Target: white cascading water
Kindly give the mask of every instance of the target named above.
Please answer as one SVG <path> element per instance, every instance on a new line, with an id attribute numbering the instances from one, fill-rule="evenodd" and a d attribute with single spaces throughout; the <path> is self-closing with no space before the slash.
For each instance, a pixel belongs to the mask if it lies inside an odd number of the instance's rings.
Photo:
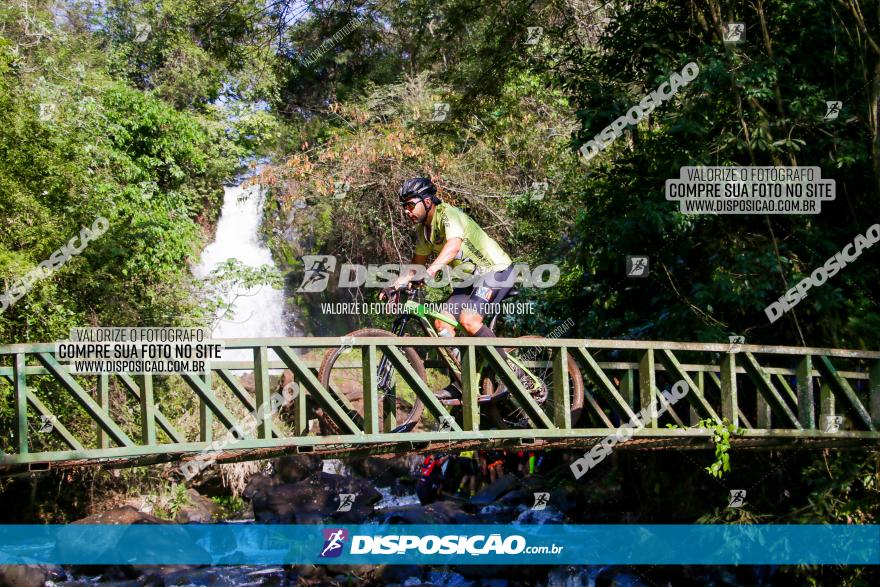
<path id="1" fill-rule="evenodd" d="M 221 263 L 232 257 L 246 265 L 256 267 L 267 265 L 275 266 L 270 250 L 260 240 L 259 231 L 261 223 L 265 190 L 258 186 L 226 186 L 223 205 L 218 223 L 214 242 L 203 250 L 199 265 L 194 268 L 194 276 L 204 278 Z M 219 322 L 213 331 L 213 338 L 261 338 L 286 336 L 283 291 L 265 285 L 249 291 L 235 301 L 234 316 Z M 224 351 L 222 360 L 250 360 L 253 355 L 247 350 Z M 269 356 L 274 359 L 274 352 Z"/>

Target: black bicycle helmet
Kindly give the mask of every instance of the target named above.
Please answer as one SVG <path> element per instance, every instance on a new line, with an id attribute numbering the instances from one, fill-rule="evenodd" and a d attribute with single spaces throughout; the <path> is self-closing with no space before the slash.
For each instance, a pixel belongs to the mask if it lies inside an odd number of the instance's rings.
<path id="1" fill-rule="evenodd" d="M 423 198 L 430 198 L 434 204 L 440 203 L 440 199 L 436 197 L 436 187 L 430 179 L 426 178 L 413 178 L 405 181 L 399 191 L 399 201 L 403 203 L 415 197 Z"/>

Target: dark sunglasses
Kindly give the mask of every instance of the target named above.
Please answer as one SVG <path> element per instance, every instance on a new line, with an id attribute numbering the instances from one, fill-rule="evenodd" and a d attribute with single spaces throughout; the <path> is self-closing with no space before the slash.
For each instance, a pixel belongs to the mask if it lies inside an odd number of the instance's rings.
<path id="1" fill-rule="evenodd" d="M 407 211 L 411 211 L 422 201 L 420 200 L 411 200 L 402 204 L 403 208 L 407 210 Z"/>

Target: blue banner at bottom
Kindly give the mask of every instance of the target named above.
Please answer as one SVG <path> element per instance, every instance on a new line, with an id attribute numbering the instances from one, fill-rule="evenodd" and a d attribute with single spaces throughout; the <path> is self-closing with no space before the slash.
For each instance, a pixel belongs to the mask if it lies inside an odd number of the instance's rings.
<path id="1" fill-rule="evenodd" d="M 0 525 L 0 564 L 196 564 L 219 565 L 258 564 L 486 564 L 666 565 L 689 564 L 705 565 L 760 564 L 787 565 L 803 564 L 880 565 L 880 525 L 424 525 L 344 525 L 336 526 L 231 524 L 195 525 Z"/>

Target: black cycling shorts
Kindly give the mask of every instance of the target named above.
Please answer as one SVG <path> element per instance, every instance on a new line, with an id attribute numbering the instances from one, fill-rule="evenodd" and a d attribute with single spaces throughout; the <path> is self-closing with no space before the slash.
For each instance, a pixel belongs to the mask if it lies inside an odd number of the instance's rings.
<path id="1" fill-rule="evenodd" d="M 513 288 L 513 264 L 502 270 L 485 274 L 477 278 L 471 287 L 454 288 L 452 294 L 444 304 L 443 310 L 448 312 L 458 319 L 463 310 L 479 314 L 484 317 L 493 311 L 490 304 L 500 303 Z"/>

